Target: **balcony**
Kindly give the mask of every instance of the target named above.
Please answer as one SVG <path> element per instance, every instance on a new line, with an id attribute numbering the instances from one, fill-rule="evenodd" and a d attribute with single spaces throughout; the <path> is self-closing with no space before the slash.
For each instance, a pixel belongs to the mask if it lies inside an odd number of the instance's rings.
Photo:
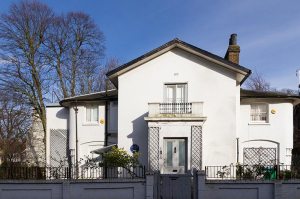
<path id="1" fill-rule="evenodd" d="M 206 117 L 203 117 L 203 102 L 191 102 L 189 103 L 148 103 L 148 108 L 149 110 L 148 117 L 145 118 L 145 120 L 202 120 Z"/>

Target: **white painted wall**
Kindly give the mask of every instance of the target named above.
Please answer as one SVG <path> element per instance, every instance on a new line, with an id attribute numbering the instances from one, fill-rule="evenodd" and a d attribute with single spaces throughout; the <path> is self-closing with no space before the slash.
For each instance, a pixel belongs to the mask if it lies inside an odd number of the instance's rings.
<path id="1" fill-rule="evenodd" d="M 92 157 L 93 156 L 90 151 L 100 148 L 104 146 L 105 136 L 105 125 L 108 125 L 108 133 L 112 134 L 109 138 L 109 144 L 117 143 L 117 132 L 118 110 L 117 103 L 110 102 L 108 109 L 109 112 L 108 117 L 108 121 L 105 121 L 105 102 L 98 102 L 94 102 L 78 103 L 78 133 L 79 161 L 81 158 L 86 159 L 86 156 Z M 76 134 L 75 115 L 74 106 L 68 107 L 69 108 L 49 106 L 46 110 L 47 110 L 47 163 L 50 164 L 50 129 L 69 129 L 69 149 L 76 149 Z M 92 124 L 86 122 L 86 113 L 85 115 L 87 105 L 98 105 L 98 122 Z M 99 122 L 103 120 L 103 123 Z M 75 156 L 75 150 L 74 153 Z"/>
<path id="2" fill-rule="evenodd" d="M 104 135 L 105 129 L 105 103 L 89 103 L 87 104 L 78 104 L 78 113 L 77 117 L 78 121 L 77 128 L 78 126 L 78 160 L 82 159 L 86 159 L 86 156 L 92 157 L 91 151 L 100 148 L 104 146 L 105 134 Z M 70 149 L 76 149 L 76 135 L 75 112 L 73 107 L 70 107 L 69 127 L 70 135 Z M 98 118 L 99 118 L 97 123 L 86 123 L 86 105 L 98 105 Z M 100 122 L 102 119 L 104 122 L 102 125 Z"/>
<path id="3" fill-rule="evenodd" d="M 198 184 L 197 182 L 198 190 L 198 199 L 242 199 L 240 198 L 247 199 L 298 199 L 300 195 L 300 188 L 299 190 L 300 180 L 277 180 L 273 181 L 263 180 L 256 181 L 252 180 L 248 181 L 230 180 L 229 181 L 223 180 L 205 180 L 205 172 L 198 173 Z"/>
<path id="4" fill-rule="evenodd" d="M 48 166 L 50 163 L 50 129 L 68 129 L 69 110 L 67 108 L 61 107 L 50 106 L 46 108 L 47 125 L 46 140 L 46 162 Z"/>
<path id="5" fill-rule="evenodd" d="M 163 102 L 163 89 L 165 83 L 188 83 L 188 102 L 204 102 L 204 116 L 207 116 L 207 120 L 203 125 L 203 165 L 219 165 L 228 164 L 235 161 L 236 157 L 236 125 L 237 103 L 237 89 L 235 73 L 216 65 L 194 56 L 179 49 L 174 49 L 118 77 L 118 98 L 119 102 L 118 117 L 118 145 L 129 151 L 130 146 L 134 143 L 140 145 L 141 158 L 141 162 L 146 165 L 147 163 L 147 136 L 148 132 L 147 125 L 143 118 L 147 115 L 149 102 Z"/>
<path id="6" fill-rule="evenodd" d="M 286 148 L 293 148 L 293 105 L 292 103 L 269 99 L 261 100 L 253 100 L 247 99 L 249 100 L 243 100 L 240 107 L 241 115 L 240 130 L 238 135 L 240 142 L 240 160 L 243 160 L 243 147 L 270 147 L 277 148 L 276 144 L 268 142 L 256 142 L 242 143 L 248 140 L 259 139 L 263 139 L 275 141 L 280 143 L 280 162 L 286 164 L 291 164 L 291 157 L 286 155 Z M 250 104 L 258 102 L 263 102 L 269 104 L 269 123 L 265 124 L 250 123 Z M 271 111 L 273 109 L 277 112 L 272 115 Z"/>

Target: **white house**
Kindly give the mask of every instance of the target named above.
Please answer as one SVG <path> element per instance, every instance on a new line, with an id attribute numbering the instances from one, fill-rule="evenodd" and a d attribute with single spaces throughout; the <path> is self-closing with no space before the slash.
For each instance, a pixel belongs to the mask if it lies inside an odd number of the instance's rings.
<path id="1" fill-rule="evenodd" d="M 93 156 L 92 151 L 97 149 L 104 150 L 110 145 L 115 144 L 130 152 L 132 148 L 138 149 L 141 154 L 140 159 L 141 164 L 147 165 L 149 170 L 159 170 L 163 173 L 184 173 L 192 169 L 202 169 L 207 165 L 226 165 L 237 162 L 251 164 L 261 163 L 266 164 L 282 163 L 291 164 L 290 151 L 293 146 L 293 105 L 300 103 L 300 98 L 296 96 L 278 93 L 241 90 L 241 85 L 251 73 L 250 70 L 238 64 L 240 48 L 236 42 L 236 34 L 232 34 L 230 40 L 225 59 L 177 39 L 171 41 L 111 71 L 107 75 L 117 89 L 73 97 L 62 100 L 59 105 L 47 106 L 47 163 L 51 165 L 58 164 L 60 157 L 66 157 L 70 160 L 76 156 L 78 160 L 87 156 Z"/>

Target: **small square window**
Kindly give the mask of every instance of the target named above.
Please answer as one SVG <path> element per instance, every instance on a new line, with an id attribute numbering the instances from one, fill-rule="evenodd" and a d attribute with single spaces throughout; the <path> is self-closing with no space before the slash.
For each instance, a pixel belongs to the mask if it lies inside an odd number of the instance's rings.
<path id="1" fill-rule="evenodd" d="M 86 109 L 86 122 L 89 123 L 97 123 L 98 121 L 98 106 L 87 106 Z"/>
<path id="2" fill-rule="evenodd" d="M 250 118 L 251 122 L 257 122 L 268 123 L 268 105 L 266 104 L 253 104 L 251 105 Z"/>

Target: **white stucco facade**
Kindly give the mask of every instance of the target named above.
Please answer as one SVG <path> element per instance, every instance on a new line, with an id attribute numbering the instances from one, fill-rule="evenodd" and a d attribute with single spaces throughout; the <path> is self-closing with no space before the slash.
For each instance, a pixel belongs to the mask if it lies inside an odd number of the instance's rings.
<path id="1" fill-rule="evenodd" d="M 78 159 L 91 156 L 90 151 L 115 143 L 120 147 L 131 153 L 133 145 L 138 146 L 140 154 L 140 163 L 147 166 L 151 170 L 159 170 L 163 173 L 189 172 L 193 168 L 202 169 L 206 166 L 218 166 L 244 162 L 244 148 L 276 148 L 276 160 L 286 165 L 291 163 L 290 151 L 293 146 L 293 106 L 300 102 L 297 96 L 280 95 L 267 93 L 241 93 L 241 85 L 251 72 L 245 68 L 201 51 L 175 40 L 176 44 L 168 48 L 163 48 L 127 64 L 108 76 L 117 88 L 113 98 L 104 92 L 94 94 L 72 97 L 61 102 L 65 107 L 47 107 L 47 145 L 47 152 L 50 148 L 49 135 L 50 129 L 68 129 L 68 150 L 76 150 L 76 126 L 78 138 Z M 267 122 L 251 122 L 251 108 L 252 104 L 265 104 L 267 108 Z M 93 123 L 86 123 L 86 106 L 98 106 L 98 121 Z M 176 164 L 180 165 L 172 170 L 170 164 Z M 76 119 L 75 107 L 78 107 L 77 124 Z M 185 163 L 183 171 L 181 164 Z M 156 166 L 153 162 L 157 162 Z"/>
<path id="2" fill-rule="evenodd" d="M 286 100 L 285 101 L 276 99 L 247 99 L 242 101 L 240 109 L 241 113 L 240 131 L 237 136 L 239 139 L 239 146 L 240 154 L 239 160 L 243 161 L 243 149 L 246 147 L 265 147 L 276 148 L 276 152 L 278 153 L 278 146 L 279 148 L 279 153 L 280 157 L 279 162 L 286 165 L 291 165 L 291 150 L 293 147 L 293 103 Z M 264 123 L 251 122 L 250 115 L 250 110 L 251 104 L 258 104 L 256 103 L 265 104 L 268 106 L 268 122 Z M 276 144 L 279 143 L 279 146 Z M 263 140 L 265 141 L 258 141 Z"/>
<path id="3" fill-rule="evenodd" d="M 147 115 L 149 102 L 164 102 L 164 83 L 187 83 L 188 87 L 188 102 L 203 102 L 203 115 L 208 118 L 203 125 L 202 136 L 203 134 L 203 165 L 228 164 L 235 161 L 236 123 L 236 108 L 239 107 L 237 96 L 238 88 L 235 73 L 199 58 L 179 49 L 174 49 L 118 77 L 119 120 L 118 137 L 118 145 L 129 151 L 131 144 L 139 144 L 141 153 L 141 160 L 143 164 L 147 164 L 147 153 L 147 140 L 148 128 L 144 118 Z M 182 131 L 183 137 L 187 137 L 190 131 Z M 180 132 L 173 131 L 173 137 L 180 135 Z"/>
<path id="4" fill-rule="evenodd" d="M 58 104 L 53 106 L 48 106 L 46 109 L 47 124 L 46 141 L 46 164 L 49 165 L 50 165 L 51 155 L 50 149 L 51 145 L 50 140 L 50 133 L 51 129 L 62 129 L 67 130 L 68 128 L 69 109 L 62 107 Z"/>
<path id="5" fill-rule="evenodd" d="M 50 164 L 51 160 L 50 148 L 51 146 L 50 139 L 51 129 L 58 130 L 67 130 L 68 134 L 67 143 L 69 152 L 71 156 L 72 161 L 76 160 L 75 159 L 76 149 L 76 126 L 77 126 L 78 148 L 78 161 L 84 163 L 84 159 L 85 160 L 94 156 L 90 152 L 96 149 L 102 148 L 105 144 L 105 125 L 108 125 L 107 130 L 107 136 L 112 143 L 106 143 L 109 144 L 116 143 L 117 135 L 116 129 L 117 127 L 117 107 L 111 102 L 107 103 L 109 107 L 107 109 L 109 117 L 106 117 L 105 102 L 94 102 L 82 103 L 74 104 L 70 105 L 67 107 L 56 106 L 56 107 L 51 106 L 47 107 L 47 163 Z M 91 107 L 89 106 L 97 107 L 98 111 L 98 121 L 94 122 L 86 122 L 86 107 Z M 79 108 L 78 109 L 77 116 L 77 125 L 76 123 L 76 116 L 75 107 Z"/>
<path id="6" fill-rule="evenodd" d="M 86 159 L 85 155 L 91 157 L 90 151 L 103 147 L 105 138 L 104 137 L 105 126 L 104 122 L 99 122 L 105 120 L 105 105 L 98 103 L 92 103 L 88 105 L 98 106 L 98 122 L 90 122 L 90 123 L 86 121 L 86 106 L 81 104 L 78 107 L 77 123 L 78 145 L 78 159 Z M 70 133 L 70 149 L 76 150 L 76 126 L 75 111 L 73 106 L 70 109 L 69 125 Z"/>

